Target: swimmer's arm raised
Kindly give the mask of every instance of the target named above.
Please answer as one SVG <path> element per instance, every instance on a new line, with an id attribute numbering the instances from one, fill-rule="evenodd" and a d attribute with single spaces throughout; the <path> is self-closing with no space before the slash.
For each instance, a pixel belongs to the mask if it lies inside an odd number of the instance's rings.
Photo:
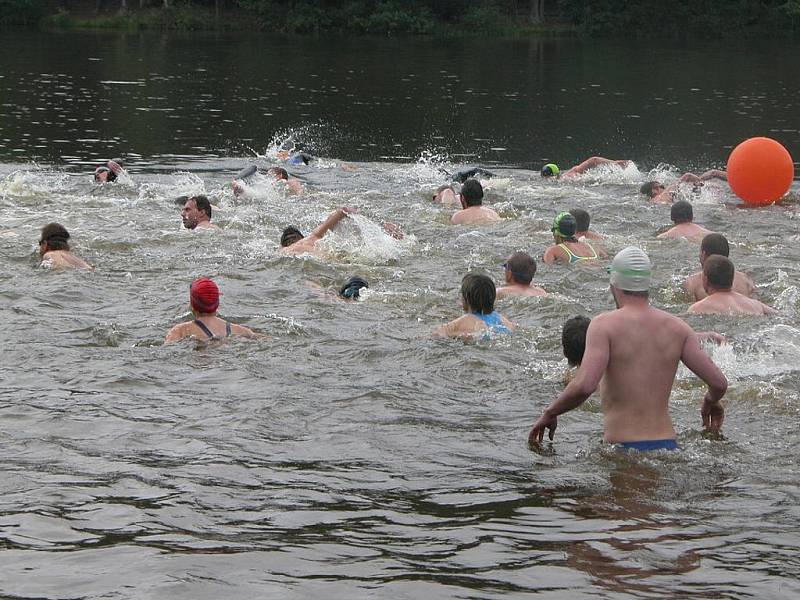
<path id="1" fill-rule="evenodd" d="M 587 333 L 585 355 L 575 377 L 551 405 L 544 412 L 534 425 L 529 435 L 529 444 L 539 443 L 543 440 L 545 429 L 549 430 L 549 439 L 552 440 L 557 426 L 557 417 L 581 405 L 597 388 L 608 364 L 610 349 L 610 341 L 601 317 L 597 317 L 590 323 Z"/>
<path id="2" fill-rule="evenodd" d="M 319 226 L 308 236 L 320 239 L 329 231 L 333 228 L 346 216 L 355 211 L 351 208 L 347 207 L 341 207 L 335 211 Z"/>
<path id="3" fill-rule="evenodd" d="M 704 181 L 715 178 L 722 179 L 727 181 L 728 177 L 727 176 L 727 172 L 715 169 L 711 169 L 703 173 L 699 177 L 699 179 Z"/>

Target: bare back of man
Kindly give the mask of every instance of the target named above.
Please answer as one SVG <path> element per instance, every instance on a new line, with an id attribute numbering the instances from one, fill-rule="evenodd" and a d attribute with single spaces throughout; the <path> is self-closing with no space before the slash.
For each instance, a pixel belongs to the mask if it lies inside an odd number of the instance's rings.
<path id="1" fill-rule="evenodd" d="M 684 284 L 684 289 L 690 298 L 695 301 L 699 301 L 709 296 L 703 287 L 702 276 L 702 271 L 689 276 Z M 754 297 L 755 293 L 755 287 L 753 281 L 747 274 L 737 271 L 735 271 L 732 290 L 750 298 Z"/>
<path id="2" fill-rule="evenodd" d="M 604 439 L 608 442 L 616 442 L 669 439 L 676 437 L 668 409 L 668 403 L 678 364 L 682 359 L 692 371 L 699 365 L 707 369 L 710 361 L 701 348 L 694 332 L 684 321 L 651 306 L 627 306 L 612 312 L 601 315 L 593 319 L 587 334 L 587 349 L 581 369 L 598 369 L 605 357 L 606 365 L 601 393 L 604 412 Z"/>
<path id="3" fill-rule="evenodd" d="M 69 251 L 65 250 L 50 250 L 42 258 L 42 266 L 53 268 L 68 268 L 88 270 L 93 270 L 92 266 Z"/>
<path id="4" fill-rule="evenodd" d="M 513 284 L 498 288 L 496 293 L 497 300 L 510 297 L 518 297 L 547 296 L 547 291 L 540 287 L 532 285 Z"/>
<path id="5" fill-rule="evenodd" d="M 684 238 L 691 241 L 700 242 L 707 235 L 713 232 L 693 223 L 681 223 L 683 224 L 676 225 L 670 229 L 656 236 L 661 239 L 668 238 Z"/>
<path id="6" fill-rule="evenodd" d="M 451 224 L 462 225 L 472 225 L 493 223 L 502 220 L 496 211 L 488 207 L 482 206 L 473 206 L 461 210 L 455 213 L 451 219 Z"/>
<path id="7" fill-rule="evenodd" d="M 716 314 L 761 315 L 773 314 L 777 312 L 775 309 L 755 299 L 746 296 L 740 293 L 731 290 L 729 291 L 716 291 L 689 307 L 688 312 L 692 314 Z"/>

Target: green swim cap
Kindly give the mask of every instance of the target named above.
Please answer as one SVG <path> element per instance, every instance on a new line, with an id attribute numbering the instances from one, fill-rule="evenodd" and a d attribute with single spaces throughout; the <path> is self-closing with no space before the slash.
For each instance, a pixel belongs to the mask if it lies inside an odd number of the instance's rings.
<path id="1" fill-rule="evenodd" d="M 552 232 L 566 238 L 573 237 L 577 230 L 577 224 L 573 215 L 568 212 L 560 212 L 555 218 L 553 222 L 552 228 Z"/>
<path id="2" fill-rule="evenodd" d="M 543 177 L 558 176 L 560 172 L 559 168 L 556 164 L 552 163 L 548 163 L 542 168 L 541 172 L 541 176 Z"/>

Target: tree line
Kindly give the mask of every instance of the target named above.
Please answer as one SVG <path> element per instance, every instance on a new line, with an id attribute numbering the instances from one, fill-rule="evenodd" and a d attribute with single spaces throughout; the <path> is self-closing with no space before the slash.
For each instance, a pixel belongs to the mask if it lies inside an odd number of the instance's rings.
<path id="1" fill-rule="evenodd" d="M 660 36 L 722 37 L 728 35 L 764 35 L 795 36 L 800 30 L 800 0 L 644 0 L 457 0 L 0 0 L 0 25 L 37 25 L 48 15 L 68 15 L 76 11 L 85 16 L 126 18 L 147 11 L 150 19 L 138 21 L 142 27 L 155 27 L 216 28 L 234 29 L 242 27 L 290 33 L 351 32 L 366 34 L 433 34 L 443 27 L 450 33 L 462 32 L 467 35 L 490 35 L 505 32 L 568 30 L 591 36 L 623 36 L 656 39 Z M 219 20 L 222 15 L 238 17 L 232 21 Z M 184 19 L 166 18 L 180 11 Z"/>

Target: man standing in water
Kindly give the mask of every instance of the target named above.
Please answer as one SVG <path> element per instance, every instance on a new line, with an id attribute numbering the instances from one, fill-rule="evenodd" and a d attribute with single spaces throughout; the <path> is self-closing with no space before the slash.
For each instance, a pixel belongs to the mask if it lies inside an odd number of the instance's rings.
<path id="1" fill-rule="evenodd" d="M 465 225 L 486 224 L 500 221 L 501 219 L 497 213 L 492 209 L 482 205 L 482 201 L 484 196 L 484 191 L 480 182 L 475 179 L 468 179 L 462 186 L 460 194 L 460 198 L 462 209 L 456 212 L 451 218 L 451 224 L 460 225 Z"/>
<path id="2" fill-rule="evenodd" d="M 707 296 L 690 306 L 688 312 L 694 314 L 743 314 L 756 315 L 775 314 L 776 310 L 757 300 L 733 290 L 735 268 L 732 262 L 726 257 L 718 255 L 708 256 L 703 265 L 702 284 Z"/>
<path id="3" fill-rule="evenodd" d="M 674 226 L 670 229 L 658 235 L 658 239 L 675 238 L 683 238 L 693 241 L 698 242 L 712 232 L 703 227 L 693 223 L 693 209 L 692 204 L 684 200 L 681 200 L 674 203 L 671 207 L 670 213 Z"/>
<path id="4" fill-rule="evenodd" d="M 724 235 L 717 233 L 712 233 L 705 236 L 701 242 L 699 260 L 702 267 L 710 256 L 717 255 L 729 257 L 729 244 Z M 694 301 L 702 300 L 707 294 L 703 286 L 703 270 L 690 276 L 684 284 L 684 288 Z M 732 290 L 751 298 L 754 296 L 755 287 L 751 277 L 736 269 L 732 286 Z"/>
<path id="5" fill-rule="evenodd" d="M 547 429 L 552 441 L 558 416 L 579 406 L 596 390 L 602 378 L 602 403 L 604 415 L 604 441 L 637 450 L 678 449 L 675 431 L 669 415 L 668 403 L 679 362 L 683 363 L 707 384 L 708 388 L 704 398 L 701 413 L 704 426 L 709 431 L 718 432 L 723 422 L 724 411 L 720 401 L 727 389 L 727 379 L 700 346 L 697 336 L 690 326 L 677 317 L 649 305 L 651 264 L 647 255 L 639 248 L 631 246 L 624 249 L 615 256 L 610 267 L 610 289 L 618 309 L 593 318 L 587 330 L 585 354 L 576 376 L 536 422 L 529 435 L 529 444 L 541 442 Z"/>
<path id="6" fill-rule="evenodd" d="M 218 339 L 235 335 L 241 335 L 252 337 L 256 335 L 253 331 L 243 326 L 237 325 L 224 320 L 217 316 L 220 292 L 218 286 L 210 279 L 204 277 L 196 280 L 190 285 L 190 305 L 195 318 L 191 321 L 184 322 L 172 327 L 166 336 L 165 343 L 175 342 L 188 337 L 204 340 Z"/>
<path id="7" fill-rule="evenodd" d="M 186 229 L 221 229 L 216 225 L 211 223 L 211 216 L 212 212 L 211 205 L 207 197 L 203 195 L 194 196 L 188 197 L 184 203 L 181 212 L 182 221 Z"/>
<path id="8" fill-rule="evenodd" d="M 505 281 L 506 285 L 496 290 L 496 295 L 497 299 L 514 296 L 543 296 L 548 295 L 546 291 L 540 287 L 532 285 L 532 281 L 537 269 L 535 260 L 528 254 L 524 252 L 514 252 L 503 266 L 505 273 Z"/>
<path id="9" fill-rule="evenodd" d="M 39 251 L 41 259 L 41 265 L 45 267 L 58 268 L 93 269 L 93 267 L 78 257 L 73 254 L 70 250 L 68 242 L 70 235 L 63 225 L 56 223 L 50 223 L 42 228 L 39 243 Z"/>

